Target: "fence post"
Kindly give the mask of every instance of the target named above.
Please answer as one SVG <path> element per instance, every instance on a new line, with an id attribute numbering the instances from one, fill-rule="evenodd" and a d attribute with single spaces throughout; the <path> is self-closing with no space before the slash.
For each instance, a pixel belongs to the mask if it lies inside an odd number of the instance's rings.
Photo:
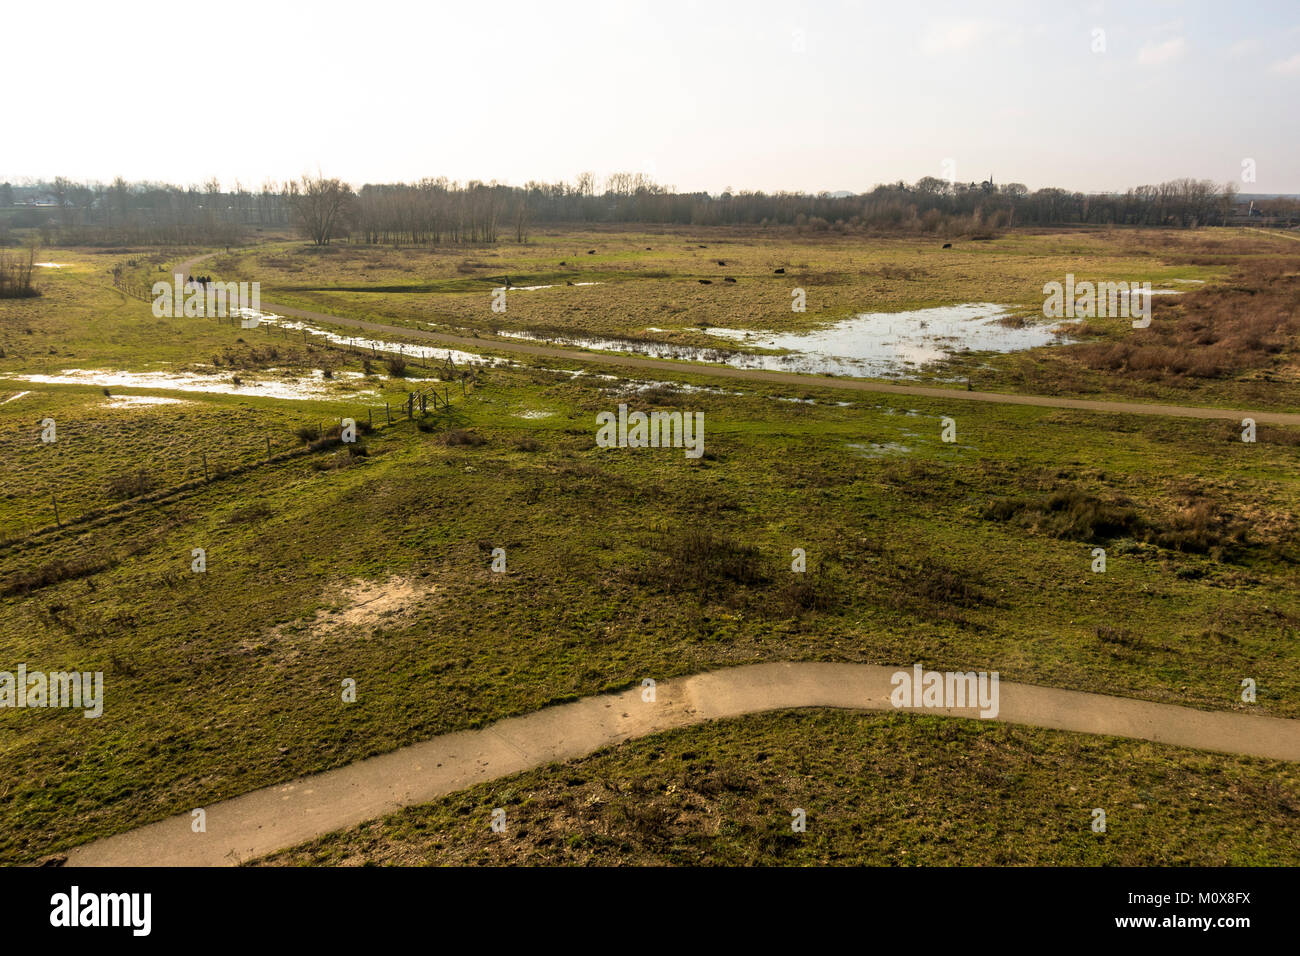
<path id="1" fill-rule="evenodd" d="M 413 418 L 414 402 L 415 392 L 408 392 L 407 412 L 409 420 Z"/>

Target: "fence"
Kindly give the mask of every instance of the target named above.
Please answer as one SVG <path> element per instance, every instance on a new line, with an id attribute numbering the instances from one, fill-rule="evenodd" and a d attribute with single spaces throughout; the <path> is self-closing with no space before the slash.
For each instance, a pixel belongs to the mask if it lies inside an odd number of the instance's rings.
<path id="1" fill-rule="evenodd" d="M 76 526 L 124 514 L 141 505 L 162 502 L 220 479 L 237 476 L 255 468 L 346 445 L 318 421 L 290 433 L 299 436 L 299 443 L 277 451 L 270 434 L 263 434 L 265 453 L 259 440 L 252 457 L 246 454 L 232 461 L 228 454 L 210 461 L 207 450 L 200 451 L 181 477 L 193 472 L 195 477 L 162 489 L 145 489 L 139 494 L 117 503 L 84 509 L 75 517 L 68 517 L 66 504 L 61 508 L 58 492 L 50 491 L 47 515 L 53 519 L 53 524 L 28 523 L 17 535 L 12 533 L 0 540 L 0 548 L 9 549 L 26 540 L 67 527 Z M 458 380 L 463 398 L 473 392 L 480 381 L 473 369 L 458 369 L 449 351 L 442 366 L 437 384 L 406 392 L 405 402 L 364 405 L 357 414 L 340 416 L 340 423 L 349 418 L 360 424 L 365 421 L 363 432 L 375 432 L 442 412 L 449 412 L 452 407 L 452 386 Z M 153 298 L 143 287 L 124 281 L 115 271 L 113 284 L 127 295 L 149 301 Z M 368 350 L 356 344 L 326 343 L 326 347 L 362 356 L 379 354 L 377 348 Z M 272 325 L 261 323 L 269 335 Z M 203 478 L 196 477 L 201 468 Z M 286 334 L 291 330 L 278 327 Z"/>
<path id="2" fill-rule="evenodd" d="M 47 501 L 46 513 L 53 523 L 41 524 L 31 522 L 0 540 L 0 549 L 8 550 L 30 539 L 65 528 L 84 525 L 126 514 L 142 505 L 161 503 L 223 479 L 239 476 L 257 468 L 332 449 L 345 449 L 349 446 L 333 433 L 346 418 L 353 418 L 362 434 L 376 433 L 441 412 L 449 412 L 453 405 L 450 388 L 444 385 L 440 396 L 436 385 L 407 393 L 405 403 L 363 406 L 359 415 L 340 415 L 339 424 L 328 428 L 320 421 L 297 431 L 299 441 L 291 446 L 275 445 L 270 434 L 263 434 L 260 441 L 233 460 L 230 452 L 210 457 L 206 449 L 192 455 L 188 468 L 181 462 L 181 481 L 177 484 L 155 489 L 147 487 L 143 469 L 139 472 L 141 492 L 122 501 L 85 508 L 73 518 L 67 514 L 67 501 L 61 504 L 59 493 L 52 491 L 38 500 Z M 477 378 L 463 377 L 460 382 L 463 396 L 472 393 L 477 386 Z M 137 475 L 125 475 L 120 481 L 131 482 Z"/>

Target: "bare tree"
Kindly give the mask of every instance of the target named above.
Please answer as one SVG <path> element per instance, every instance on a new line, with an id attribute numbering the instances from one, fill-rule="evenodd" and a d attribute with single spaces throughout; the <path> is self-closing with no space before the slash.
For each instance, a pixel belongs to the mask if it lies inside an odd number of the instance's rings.
<path id="1" fill-rule="evenodd" d="M 293 211 L 303 232 L 318 246 L 324 246 L 346 226 L 353 211 L 355 196 L 350 186 L 338 179 L 314 178 L 304 175 L 300 181 L 286 183 L 283 193 L 285 199 Z"/>

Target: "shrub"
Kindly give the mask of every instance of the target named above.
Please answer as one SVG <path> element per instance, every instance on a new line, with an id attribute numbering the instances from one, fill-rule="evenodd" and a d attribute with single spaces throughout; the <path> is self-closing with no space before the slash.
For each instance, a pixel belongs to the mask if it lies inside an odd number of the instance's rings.
<path id="1" fill-rule="evenodd" d="M 40 294 L 32 282 L 34 266 L 34 250 L 29 250 L 26 261 L 0 251 L 0 299 L 34 297 Z"/>

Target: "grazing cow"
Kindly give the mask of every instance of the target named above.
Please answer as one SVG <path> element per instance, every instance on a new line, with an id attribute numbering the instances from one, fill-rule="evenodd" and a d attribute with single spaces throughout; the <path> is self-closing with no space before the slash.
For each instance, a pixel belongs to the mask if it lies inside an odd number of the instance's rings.
<path id="1" fill-rule="evenodd" d="M 945 243 L 942 248 L 944 249 L 948 249 L 952 248 L 952 243 Z"/>
<path id="2" fill-rule="evenodd" d="M 736 283 L 737 281 L 735 278 L 731 277 L 725 277 L 724 281 L 730 283 Z"/>
<path id="3" fill-rule="evenodd" d="M 704 244 L 700 244 L 699 243 L 698 248 L 706 248 L 708 247 Z"/>
<path id="4" fill-rule="evenodd" d="M 701 284 L 711 284 L 711 280 L 704 279 L 700 279 L 697 281 Z"/>
<path id="5" fill-rule="evenodd" d="M 782 275 L 785 274 L 785 268 L 778 268 L 774 270 L 774 274 Z"/>
<path id="6" fill-rule="evenodd" d="M 592 255 L 596 254 L 596 250 L 592 249 L 594 250 L 588 250 L 587 254 Z"/>
<path id="7" fill-rule="evenodd" d="M 724 266 L 726 265 L 725 261 L 721 260 L 717 260 L 717 264 L 720 266 Z"/>
<path id="8" fill-rule="evenodd" d="M 561 261 L 559 264 L 561 266 L 565 266 L 567 263 L 565 261 Z"/>
<path id="9" fill-rule="evenodd" d="M 573 282 L 568 280 L 566 280 L 566 286 L 573 286 Z"/>

